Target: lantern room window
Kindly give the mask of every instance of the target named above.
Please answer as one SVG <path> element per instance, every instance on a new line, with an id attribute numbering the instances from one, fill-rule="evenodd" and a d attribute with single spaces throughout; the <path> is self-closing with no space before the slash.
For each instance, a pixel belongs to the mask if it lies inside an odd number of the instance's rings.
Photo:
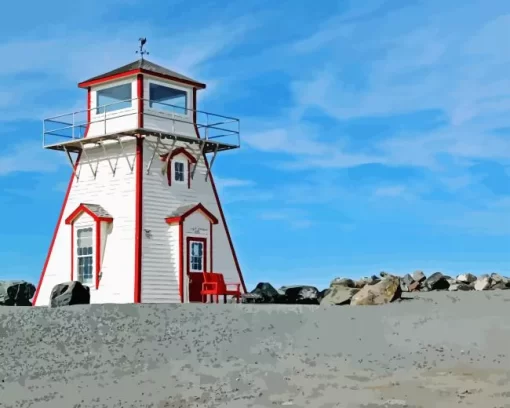
<path id="1" fill-rule="evenodd" d="M 187 115 L 188 111 L 187 106 L 187 102 L 188 96 L 186 91 L 178 89 L 152 82 L 149 82 L 149 106 L 151 109 L 184 115 Z"/>
<path id="2" fill-rule="evenodd" d="M 120 85 L 110 87 L 96 91 L 96 107 L 97 105 L 96 114 L 102 114 L 132 107 L 132 83 L 127 83 Z"/>

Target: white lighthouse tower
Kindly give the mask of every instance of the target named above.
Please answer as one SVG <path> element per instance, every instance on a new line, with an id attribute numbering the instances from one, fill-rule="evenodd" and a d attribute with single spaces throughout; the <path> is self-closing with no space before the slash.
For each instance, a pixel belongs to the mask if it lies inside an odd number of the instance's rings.
<path id="1" fill-rule="evenodd" d="M 80 83 L 79 87 L 87 90 L 87 109 L 44 120 L 43 148 L 64 151 L 70 160 L 73 171 L 33 302 L 35 306 L 48 305 L 52 288 L 62 282 L 77 280 L 90 287 L 91 303 L 180 303 L 201 301 L 200 291 L 204 272 L 222 273 L 226 282 L 240 283 L 242 292 L 247 292 L 211 172 L 211 167 L 218 153 L 239 147 L 239 119 L 198 111 L 196 99 L 197 90 L 204 89 L 206 85 L 144 59 L 145 39 L 141 39 L 141 58 L 137 61 Z M 209 164 L 206 154 L 212 155 Z"/>

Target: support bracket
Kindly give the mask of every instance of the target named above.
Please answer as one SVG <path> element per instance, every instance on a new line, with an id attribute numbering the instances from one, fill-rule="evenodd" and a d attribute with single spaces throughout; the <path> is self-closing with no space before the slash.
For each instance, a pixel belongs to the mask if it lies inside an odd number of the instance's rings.
<path id="1" fill-rule="evenodd" d="M 84 146 L 84 143 L 80 142 L 81 151 L 83 155 L 84 155 L 89 166 L 94 177 L 95 178 L 96 178 L 99 162 L 97 162 L 95 171 L 94 169 L 91 162 L 89 157 Z"/>
<path id="2" fill-rule="evenodd" d="M 174 136 L 172 144 L 169 150 L 165 159 L 165 164 L 162 168 L 162 173 L 165 174 L 168 170 L 168 165 L 172 154 L 176 143 L 177 141 L 177 140 Z"/>
<path id="3" fill-rule="evenodd" d="M 74 175 L 75 175 L 77 181 L 78 179 L 79 181 L 79 176 L 77 172 L 76 171 L 76 160 L 73 161 L 73 159 L 70 153 L 67 149 L 66 146 L 63 146 L 63 150 L 64 150 L 67 156 L 68 160 L 70 164 Z"/>
<path id="4" fill-rule="evenodd" d="M 109 164 L 110 168 L 112 172 L 112 175 L 115 176 L 116 170 L 116 164 L 114 167 L 112 164 L 110 157 L 108 156 L 106 148 L 104 143 L 100 143 L 103 150 L 105 156 Z"/>
<path id="5" fill-rule="evenodd" d="M 146 174 L 148 175 L 153 162 L 155 156 L 158 150 L 159 145 L 161 140 L 161 136 L 157 138 L 156 146 L 154 148 L 153 153 L 149 162 L 147 165 L 146 170 Z M 147 142 L 147 139 L 144 140 Z"/>
<path id="6" fill-rule="evenodd" d="M 206 171 L 205 181 L 207 182 L 210 173 L 214 162 L 218 152 L 219 146 L 219 144 L 216 144 L 213 156 L 209 165 Z"/>
<path id="7" fill-rule="evenodd" d="M 198 152 L 196 157 L 196 161 L 193 167 L 193 169 L 191 175 L 191 179 L 194 179 L 194 176 L 199 163 L 200 157 L 204 155 L 204 153 L 203 153 L 207 142 L 206 140 L 202 140 L 198 143 L 199 145 L 199 152 Z"/>
<path id="8" fill-rule="evenodd" d="M 126 153 L 121 139 L 121 135 L 117 135 L 117 140 L 121 148 L 123 156 L 125 157 L 131 172 L 135 171 L 134 170 L 135 158 L 133 158 L 133 162 L 131 165 L 131 161 L 130 163 L 129 158 Z"/>

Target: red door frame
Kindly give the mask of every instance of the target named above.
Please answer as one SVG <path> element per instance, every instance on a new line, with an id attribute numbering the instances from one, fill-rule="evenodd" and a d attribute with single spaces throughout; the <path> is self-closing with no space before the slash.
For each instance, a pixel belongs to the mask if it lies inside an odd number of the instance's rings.
<path id="1" fill-rule="evenodd" d="M 190 290 L 189 277 L 190 273 L 202 273 L 207 271 L 207 238 L 200 237 L 186 236 L 186 251 L 187 265 L 186 269 L 188 277 L 187 289 L 188 303 L 190 298 Z M 203 245 L 203 271 L 199 272 L 195 271 L 190 271 L 190 252 L 191 254 L 190 248 L 192 242 L 201 242 Z M 200 298 L 201 300 L 201 295 Z"/>

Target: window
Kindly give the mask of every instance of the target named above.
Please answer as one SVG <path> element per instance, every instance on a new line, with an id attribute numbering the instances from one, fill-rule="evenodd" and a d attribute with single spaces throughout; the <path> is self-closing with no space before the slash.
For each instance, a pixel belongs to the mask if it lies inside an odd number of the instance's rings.
<path id="1" fill-rule="evenodd" d="M 191 247 L 190 252 L 190 271 L 198 271 L 202 272 L 204 270 L 203 265 L 203 252 L 204 244 L 201 242 L 192 241 L 190 247 Z"/>
<path id="2" fill-rule="evenodd" d="M 96 100 L 97 104 L 96 114 L 100 114 L 116 111 L 121 109 L 130 108 L 132 105 L 132 87 L 131 83 L 115 86 L 97 91 L 97 96 Z"/>
<path id="3" fill-rule="evenodd" d="M 150 83 L 149 88 L 150 97 L 149 95 L 149 108 L 176 113 L 183 115 L 187 115 L 187 92 L 185 91 L 172 88 L 154 83 Z"/>
<path id="4" fill-rule="evenodd" d="M 78 281 L 84 284 L 91 284 L 93 280 L 93 230 L 92 226 L 87 228 L 81 228 L 77 230 L 77 243 L 76 247 L 77 249 Z"/>
<path id="5" fill-rule="evenodd" d="M 174 164 L 174 177 L 175 181 L 182 182 L 184 182 L 185 178 L 184 169 L 184 164 L 183 162 L 175 161 Z"/>

